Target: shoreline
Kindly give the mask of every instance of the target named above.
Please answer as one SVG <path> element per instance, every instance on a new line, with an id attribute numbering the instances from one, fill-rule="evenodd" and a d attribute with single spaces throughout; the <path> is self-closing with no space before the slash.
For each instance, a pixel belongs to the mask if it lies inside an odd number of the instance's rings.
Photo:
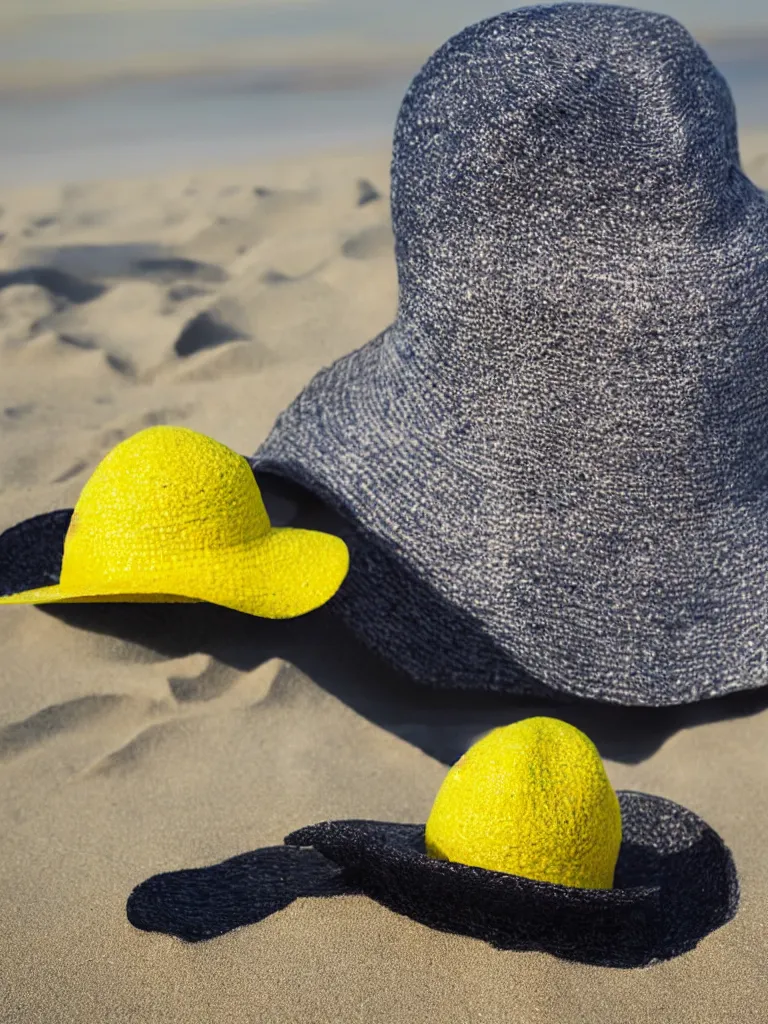
<path id="1" fill-rule="evenodd" d="M 416 72 L 431 52 L 424 46 L 403 47 L 377 44 L 367 40 L 328 38 L 308 40 L 288 45 L 278 42 L 225 47 L 192 54 L 154 53 L 120 61 L 80 62 L 63 60 L 6 62 L 0 66 L 0 100 L 26 101 L 37 97 L 75 95 L 100 88 L 126 84 L 202 80 L 210 77 L 247 74 L 257 90 L 260 86 L 266 91 L 307 91 L 343 81 L 350 87 Z"/>

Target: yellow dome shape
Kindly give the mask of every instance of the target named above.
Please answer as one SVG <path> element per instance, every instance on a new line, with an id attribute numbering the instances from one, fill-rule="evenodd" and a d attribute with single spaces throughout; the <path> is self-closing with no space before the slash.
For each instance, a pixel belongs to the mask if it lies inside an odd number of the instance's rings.
<path id="1" fill-rule="evenodd" d="M 337 590 L 347 574 L 349 555 L 342 539 L 322 532 L 271 526 L 256 480 L 246 459 L 216 441 L 187 428 L 158 425 L 139 432 L 116 446 L 99 464 L 81 492 L 67 532 L 59 584 L 0 598 L 1 604 L 39 604 L 51 602 L 135 601 L 139 602 L 206 601 L 265 618 L 289 618 L 307 613 L 325 603 Z"/>
<path id="2" fill-rule="evenodd" d="M 581 731 L 563 721 L 546 717 L 535 717 L 495 730 L 480 740 L 451 768 L 439 791 L 426 825 L 426 849 L 429 856 L 536 880 L 589 889 L 611 889 L 622 836 L 621 814 L 618 799 L 609 781 L 596 747 Z"/>

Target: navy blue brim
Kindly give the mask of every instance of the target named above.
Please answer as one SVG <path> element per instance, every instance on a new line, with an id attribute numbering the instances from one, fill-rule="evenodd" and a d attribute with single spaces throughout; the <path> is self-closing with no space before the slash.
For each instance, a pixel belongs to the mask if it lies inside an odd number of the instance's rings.
<path id="1" fill-rule="evenodd" d="M 26 591 L 59 584 L 65 539 L 73 511 L 72 509 L 63 509 L 39 515 L 13 526 L 0 535 L 0 597 L 8 596 Z"/>
<path id="2" fill-rule="evenodd" d="M 694 813 L 664 798 L 620 790 L 623 838 L 613 890 L 592 890 L 571 888 L 434 859 L 424 852 L 424 826 L 365 821 L 331 821 L 303 828 L 285 837 L 286 845 L 311 847 L 344 869 L 348 883 L 395 911 L 434 928 L 478 938 L 502 949 L 543 951 L 568 960 L 620 968 L 642 967 L 683 954 L 734 916 L 740 898 L 733 856 L 718 835 Z"/>

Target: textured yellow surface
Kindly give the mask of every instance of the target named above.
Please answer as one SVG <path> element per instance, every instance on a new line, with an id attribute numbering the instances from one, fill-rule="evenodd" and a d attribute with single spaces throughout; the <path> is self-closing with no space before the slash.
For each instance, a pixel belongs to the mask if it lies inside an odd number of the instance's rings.
<path id="1" fill-rule="evenodd" d="M 611 888 L 621 841 L 621 818 L 618 799 L 607 777 L 596 747 L 581 731 L 562 721 L 546 717 L 535 717 L 495 730 L 480 740 L 452 767 L 439 790 L 426 826 L 426 850 L 432 857 L 514 874 L 531 879 L 584 888 Z"/>
<path id="2" fill-rule="evenodd" d="M 60 584 L 0 599 L 5 604 L 61 602 L 107 599 L 156 602 L 182 600 L 207 601 L 266 618 L 287 618 L 301 615 L 324 604 L 340 586 L 348 570 L 348 551 L 341 538 L 314 531 L 272 527 L 248 461 L 215 440 L 183 427 L 156 426 L 140 432 L 118 445 L 99 464 L 80 495 L 66 536 Z"/>

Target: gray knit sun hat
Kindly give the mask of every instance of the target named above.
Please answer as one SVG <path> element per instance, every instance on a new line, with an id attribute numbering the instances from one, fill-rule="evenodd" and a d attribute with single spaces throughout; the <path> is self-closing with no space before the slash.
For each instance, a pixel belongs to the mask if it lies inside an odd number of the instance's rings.
<path id="1" fill-rule="evenodd" d="M 468 28 L 440 48 L 418 74 L 403 101 L 394 136 L 392 203 L 400 293 L 397 319 L 381 336 L 319 373 L 280 418 L 253 462 L 256 471 L 280 474 L 312 490 L 342 515 L 352 556 L 350 576 L 332 603 L 363 640 L 423 684 L 577 696 L 629 704 L 660 705 L 692 701 L 768 683 L 768 203 L 740 169 L 733 102 L 724 80 L 689 34 L 670 17 L 620 7 L 572 3 L 516 10 Z"/>

